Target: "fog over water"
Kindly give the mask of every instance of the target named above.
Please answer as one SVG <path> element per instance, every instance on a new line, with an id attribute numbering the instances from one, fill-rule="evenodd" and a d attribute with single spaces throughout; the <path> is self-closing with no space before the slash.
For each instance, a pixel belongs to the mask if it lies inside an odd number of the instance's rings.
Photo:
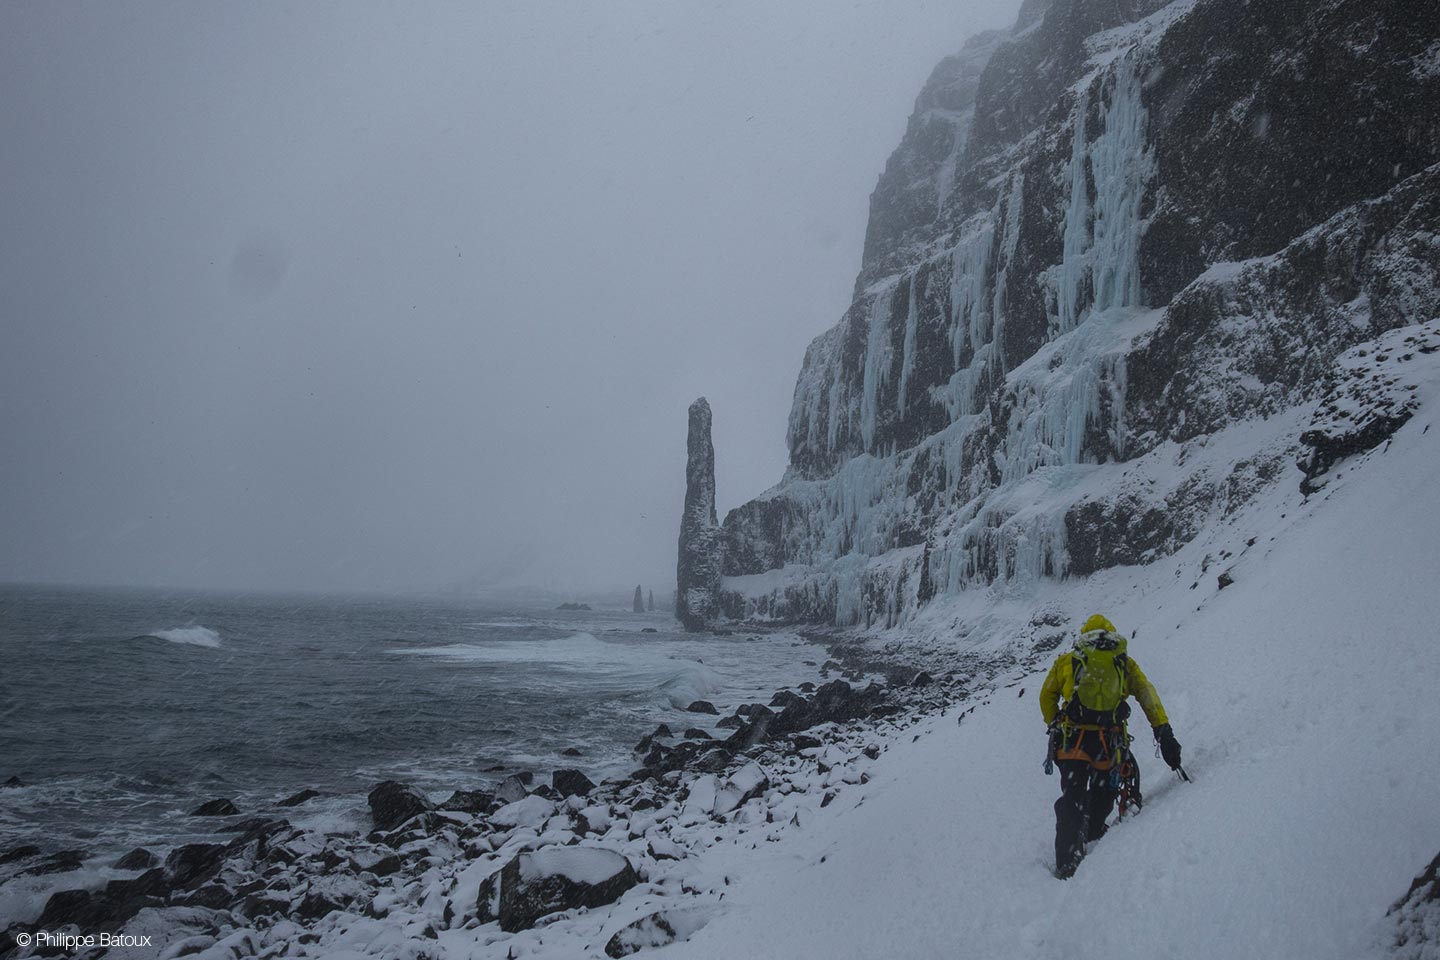
<path id="1" fill-rule="evenodd" d="M 493 582 L 588 590 L 642 584 L 669 593 L 683 487 L 685 405 L 703 393 L 713 404 L 721 512 L 778 481 L 785 467 L 784 425 L 804 346 L 844 312 L 859 263 L 869 193 L 931 67 L 974 32 L 1012 22 L 1015 0 L 835 2 L 373 3 L 132 3 L 0 4 L 0 581 L 355 590 L 425 590 Z"/>

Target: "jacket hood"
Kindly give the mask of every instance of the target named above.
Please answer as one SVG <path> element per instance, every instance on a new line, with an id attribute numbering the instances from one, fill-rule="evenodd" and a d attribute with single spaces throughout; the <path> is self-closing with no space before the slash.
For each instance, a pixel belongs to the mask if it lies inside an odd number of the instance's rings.
<path id="1" fill-rule="evenodd" d="M 1086 620 L 1081 630 L 1082 634 L 1089 633 L 1095 631 L 1104 631 L 1112 633 L 1118 633 L 1114 624 L 1101 614 L 1094 614 Z"/>

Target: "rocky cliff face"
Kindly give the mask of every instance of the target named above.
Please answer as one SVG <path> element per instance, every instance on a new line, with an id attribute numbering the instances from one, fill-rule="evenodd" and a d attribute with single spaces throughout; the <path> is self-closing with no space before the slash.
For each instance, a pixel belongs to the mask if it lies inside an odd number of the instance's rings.
<path id="1" fill-rule="evenodd" d="M 711 436 L 712 415 L 707 401 L 702 397 L 690 405 L 687 444 L 686 492 L 680 532 L 677 571 L 676 616 L 687 630 L 703 630 L 718 616 L 720 577 L 720 533 L 715 504 L 714 452 Z M 639 607 L 639 590 L 637 586 L 636 603 Z"/>
<path id="2" fill-rule="evenodd" d="M 1057 0 L 1028 4 L 1014 31 L 980 35 L 936 68 L 873 195 L 863 264 L 850 311 L 807 349 L 789 423 L 790 468 L 779 486 L 728 514 L 718 538 L 725 614 L 849 624 L 897 624 L 937 596 L 977 587 L 1013 589 L 1037 578 L 1077 575 L 1166 555 L 1269 483 L 1300 482 L 1301 433 L 1347 367 L 1336 359 L 1391 330 L 1440 317 L 1440 56 L 1440 19 L 1399 0 L 1321 0 L 1305 5 L 1217 0 Z"/>

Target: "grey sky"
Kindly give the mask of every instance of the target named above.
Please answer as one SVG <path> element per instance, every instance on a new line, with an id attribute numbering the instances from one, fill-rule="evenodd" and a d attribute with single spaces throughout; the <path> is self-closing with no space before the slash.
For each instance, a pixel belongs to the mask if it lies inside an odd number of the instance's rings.
<path id="1" fill-rule="evenodd" d="M 841 316 L 858 266 L 868 195 L 932 65 L 975 31 L 1011 22 L 1016 0 L 576 3 L 2 3 L 0 15 L 0 580 L 256 588 L 415 589 L 497 577 L 574 589 L 637 583 L 669 591 L 683 487 L 685 406 L 702 393 L 713 403 L 721 512 L 777 482 L 785 465 L 785 417 L 805 344 Z"/>

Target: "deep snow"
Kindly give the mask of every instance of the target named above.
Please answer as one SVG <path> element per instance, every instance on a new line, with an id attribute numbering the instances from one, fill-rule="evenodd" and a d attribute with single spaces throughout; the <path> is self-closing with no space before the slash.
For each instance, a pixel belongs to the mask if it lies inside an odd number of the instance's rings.
<path id="1" fill-rule="evenodd" d="M 1440 478 L 1440 419 L 1432 403 L 1401 430 L 1390 447 L 1342 465 L 1335 482 L 1305 504 L 1292 481 L 1278 485 L 1226 524 L 1153 566 L 1111 570 L 1080 581 L 1038 584 L 1028 596 L 962 595 L 928 615 L 933 628 L 942 618 L 1059 606 L 1079 619 L 1103 610 L 1133 637 L 1130 649 L 1162 693 L 1195 783 L 1183 784 L 1150 757 L 1149 731 L 1135 730 L 1148 806 L 1095 845 L 1074 879 L 1062 883 L 1050 875 L 1057 779 L 1043 776 L 1044 732 L 1035 698 L 1044 668 L 1015 675 L 957 726 L 957 708 L 916 728 L 918 740 L 897 743 L 872 767 L 868 788 L 845 795 L 812 824 L 764 852 L 710 850 L 719 869 L 739 875 L 723 911 L 688 941 L 658 954 L 674 958 L 795 957 L 1010 957 L 1129 958 L 1234 956 L 1317 960 L 1385 955 L 1393 927 L 1384 914 L 1440 848 L 1440 775 L 1432 749 L 1440 720 L 1434 626 L 1440 622 L 1440 513 L 1433 508 Z M 1223 570 L 1235 579 L 1222 593 L 1216 578 Z"/>

